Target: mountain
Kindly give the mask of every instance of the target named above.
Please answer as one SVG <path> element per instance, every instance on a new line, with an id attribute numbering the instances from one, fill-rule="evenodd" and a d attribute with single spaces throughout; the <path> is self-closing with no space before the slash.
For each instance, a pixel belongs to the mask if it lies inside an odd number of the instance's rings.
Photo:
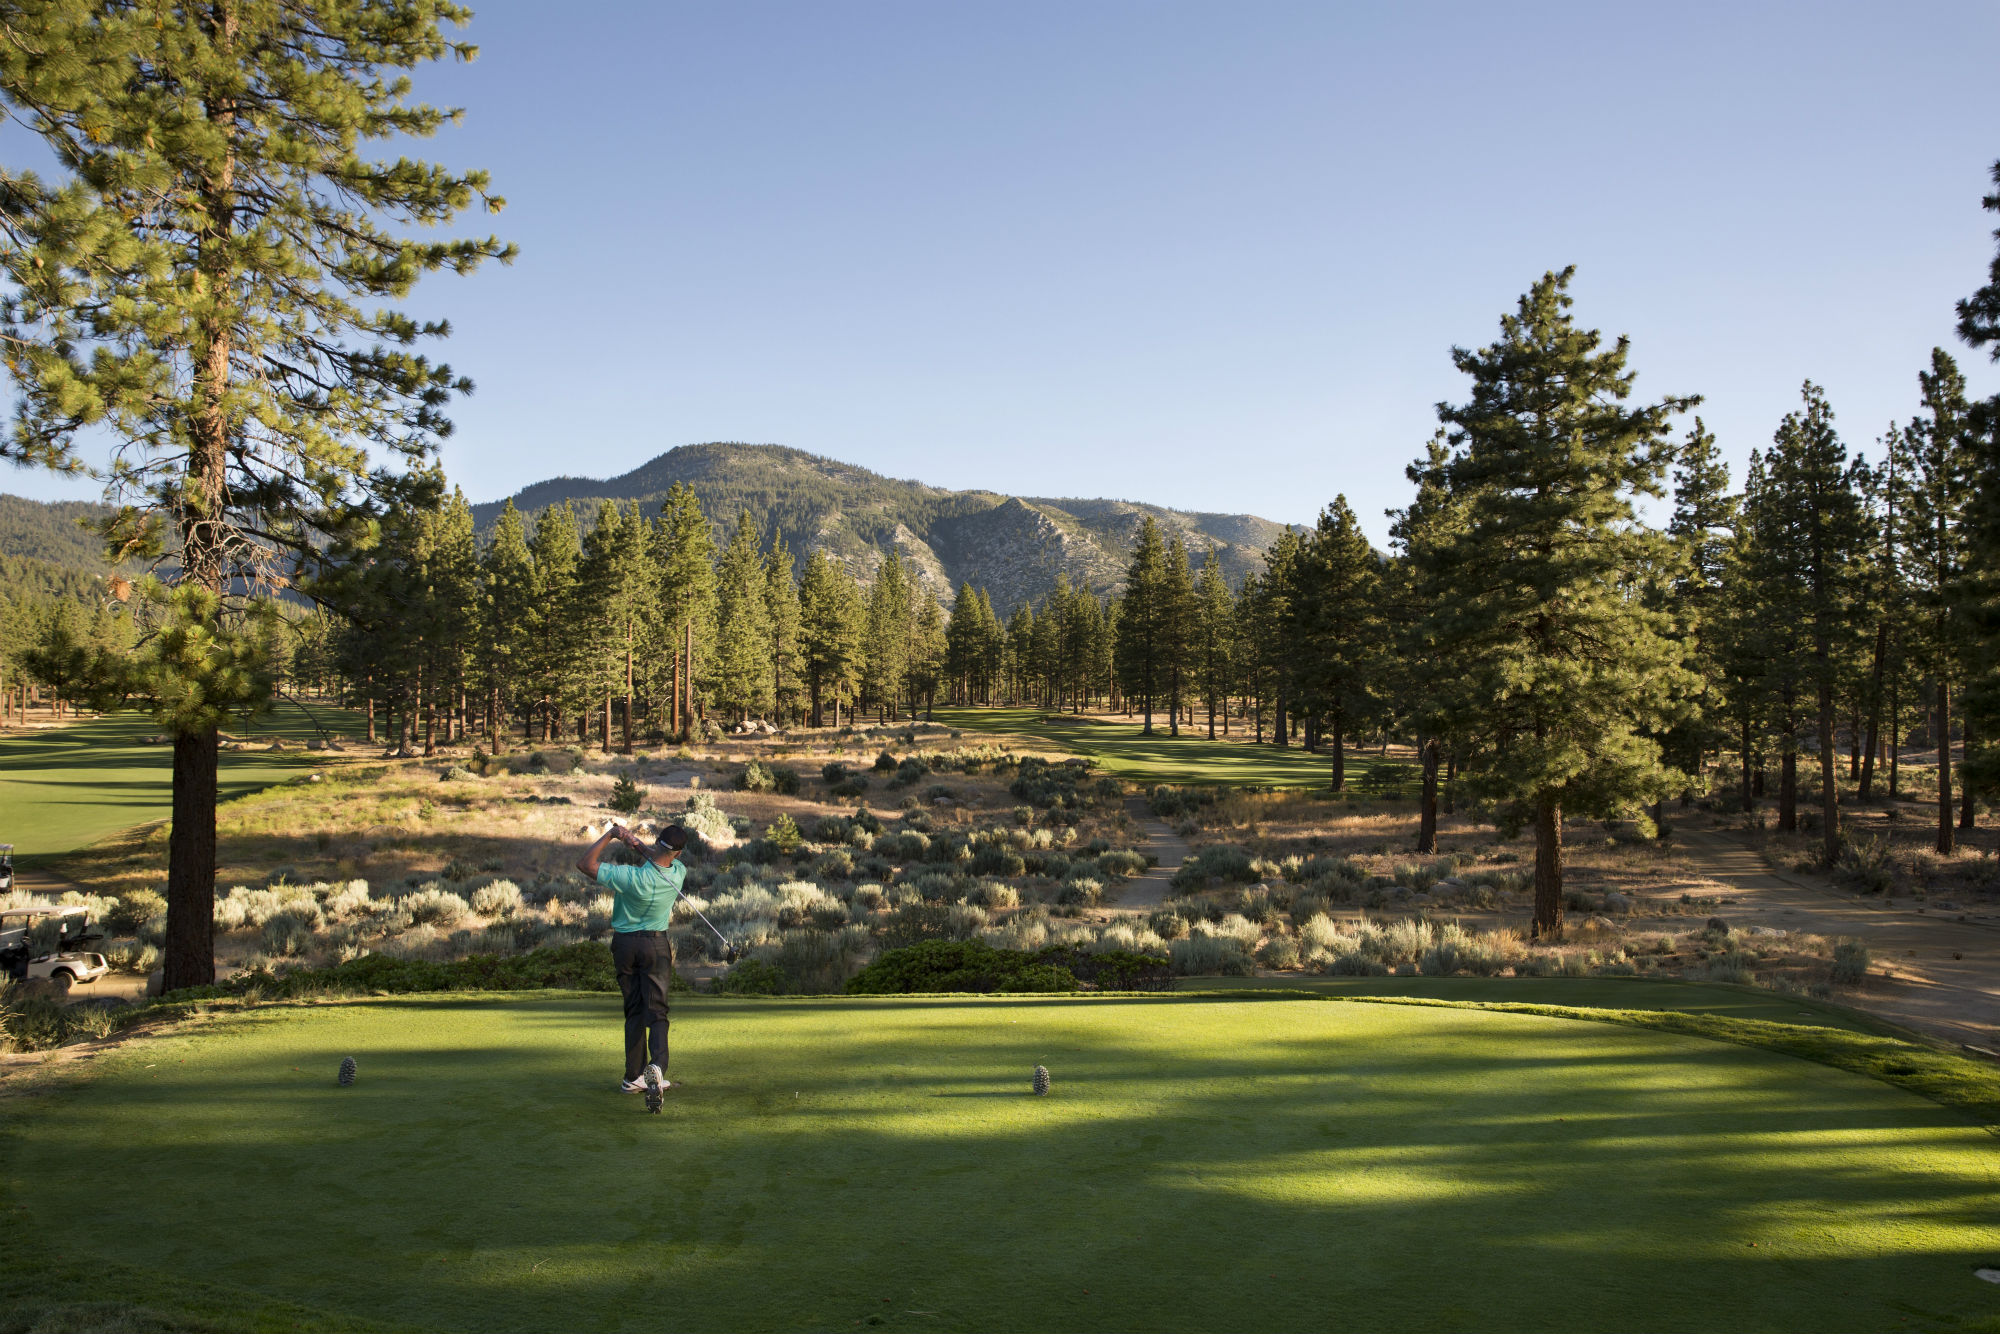
<path id="1" fill-rule="evenodd" d="M 684 482 L 693 487 L 722 542 L 745 509 L 762 533 L 776 528 L 797 555 L 818 548 L 865 581 L 891 546 L 915 565 L 923 582 L 948 605 L 962 581 L 987 590 L 1000 616 L 1047 595 L 1059 574 L 1100 593 L 1118 590 L 1141 522 L 1150 514 L 1168 539 L 1181 538 L 1197 568 L 1212 544 L 1233 587 L 1262 565 L 1263 553 L 1286 526 L 1257 516 L 1186 512 L 1118 500 L 1017 497 L 982 491 L 954 491 L 885 477 L 862 468 L 778 445 L 711 443 L 677 447 L 618 477 L 602 480 L 562 476 L 526 487 L 510 499 L 527 517 L 568 500 L 587 524 L 602 499 L 639 503 L 648 515 L 656 514 L 669 486 Z M 483 532 L 497 518 L 503 502 L 474 505 L 475 520 Z"/>
<path id="2" fill-rule="evenodd" d="M 85 524 L 98 522 L 111 512 L 107 506 L 85 502 L 44 502 L 0 493 L 0 599 L 32 603 L 54 598 L 88 601 L 102 596 L 112 569 L 105 559 L 102 539 Z"/>

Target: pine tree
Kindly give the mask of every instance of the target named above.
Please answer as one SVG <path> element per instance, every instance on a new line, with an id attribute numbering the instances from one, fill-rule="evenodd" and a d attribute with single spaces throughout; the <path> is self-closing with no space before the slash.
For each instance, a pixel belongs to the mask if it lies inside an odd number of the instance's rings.
<path id="1" fill-rule="evenodd" d="M 892 549 L 878 565 L 867 601 L 864 635 L 864 694 L 889 718 L 894 717 L 905 686 L 905 675 L 908 667 L 912 606 L 910 580 L 900 554 Z"/>
<path id="2" fill-rule="evenodd" d="M 850 699 L 859 682 L 863 612 L 861 594 L 851 575 L 815 548 L 808 553 L 799 591 L 800 672 L 805 683 L 813 728 L 825 726 L 823 707 L 830 701 L 834 708 L 834 726 L 838 727 L 840 702 Z"/>
<path id="3" fill-rule="evenodd" d="M 567 501 L 544 511 L 537 519 L 530 548 L 534 572 L 533 595 L 526 608 L 524 670 L 528 698 L 541 721 L 542 736 L 547 742 L 561 739 L 563 719 L 577 715 L 587 697 L 586 656 L 588 628 L 574 615 L 579 586 L 580 543 L 574 513 Z"/>
<path id="4" fill-rule="evenodd" d="M 1679 549 L 1678 576 L 1672 584 L 1672 610 L 1687 665 L 1700 682 L 1695 715 L 1666 740 L 1669 757 L 1691 775 L 1699 774 L 1709 749 L 1727 742 L 1722 726 L 1720 615 L 1729 551 L 1737 521 L 1738 501 L 1730 492 L 1727 467 L 1720 458 L 1715 439 L 1698 416 L 1676 454 L 1673 497 L 1674 505 L 1667 532 Z"/>
<path id="5" fill-rule="evenodd" d="M 481 558 L 479 571 L 480 631 L 474 671 L 485 698 L 491 744 L 499 748 L 501 719 L 520 710 L 524 736 L 529 728 L 524 687 L 528 649 L 527 618 L 534 596 L 534 567 L 522 518 L 510 500 L 505 503 L 495 525 L 494 534 Z"/>
<path id="6" fill-rule="evenodd" d="M 1145 735 L 1153 733 L 1153 712 L 1168 680 L 1168 645 L 1170 609 L 1167 604 L 1168 555 L 1156 522 L 1150 514 L 1143 518 L 1127 570 L 1121 606 L 1116 661 L 1119 682 L 1129 700 L 1136 702 L 1143 712 Z"/>
<path id="7" fill-rule="evenodd" d="M 1164 659 L 1164 684 L 1170 718 L 1170 735 L 1178 737 L 1182 713 L 1187 707 L 1188 686 L 1192 676 L 1191 669 L 1198 635 L 1194 581 L 1185 547 L 1178 537 L 1168 543 L 1162 577 L 1157 588 L 1160 650 Z"/>
<path id="8" fill-rule="evenodd" d="M 916 701 L 921 700 L 926 720 L 931 718 L 938 686 L 945 682 L 947 646 L 945 632 L 945 616 L 937 600 L 926 590 L 919 594 L 920 604 L 915 618 L 907 676 L 914 709 Z"/>
<path id="9" fill-rule="evenodd" d="M 802 613 L 792 556 L 780 534 L 774 536 L 765 571 L 765 597 L 771 645 L 773 699 L 777 713 L 788 721 L 797 713 L 801 687 L 800 638 Z"/>
<path id="10" fill-rule="evenodd" d="M 1482 742 L 1465 757 L 1468 782 L 1534 823 L 1537 836 L 1535 933 L 1558 931 L 1562 920 L 1561 821 L 1566 810 L 1610 815 L 1664 790 L 1673 779 L 1646 733 L 1672 722 L 1674 701 L 1690 688 L 1664 618 L 1627 594 L 1635 571 L 1665 559 L 1665 538 L 1638 525 L 1633 498 L 1659 494 L 1670 451 L 1664 439 L 1673 414 L 1694 405 L 1686 398 L 1629 409 L 1628 341 L 1600 352 L 1600 337 L 1571 320 L 1567 270 L 1539 280 L 1503 321 L 1500 341 L 1477 352 L 1454 348 L 1453 363 L 1473 380 L 1470 401 L 1438 408 L 1457 451 L 1448 466 L 1449 485 L 1466 498 L 1466 523 L 1441 560 L 1456 596 L 1435 612 L 1438 649 L 1468 676 L 1464 720 Z"/>
<path id="11" fill-rule="evenodd" d="M 667 493 L 651 545 L 656 583 L 657 625 L 670 695 L 669 722 L 682 738 L 693 735 L 696 715 L 713 684 L 715 652 L 717 591 L 714 544 L 711 529 L 691 486 L 677 482 Z"/>
<path id="12" fill-rule="evenodd" d="M 1932 731 L 1937 747 L 1938 852 L 1950 853 L 1955 845 L 1951 758 L 1952 692 L 1969 654 L 1963 606 L 1966 595 L 1966 515 L 1973 477 L 1972 430 L 1964 377 L 1949 354 L 1939 349 L 1933 351 L 1930 369 L 1918 376 L 1926 415 L 1912 420 L 1902 434 L 1904 469 L 1901 544 L 1906 554 L 1906 570 L 1920 627 L 1914 643 L 1935 684 L 1935 714 Z"/>
<path id="13" fill-rule="evenodd" d="M 1386 665 L 1386 627 L 1383 621 L 1381 562 L 1342 495 L 1323 511 L 1313 534 L 1301 547 L 1289 644 L 1292 678 L 1297 684 L 1301 708 L 1313 719 L 1324 719 L 1332 731 L 1331 788 L 1337 792 L 1344 788 L 1346 739 L 1383 696 Z"/>
<path id="14" fill-rule="evenodd" d="M 974 700 L 986 630 L 980 619 L 981 604 L 969 581 L 962 581 L 956 594 L 946 628 L 946 671 L 952 683 L 952 698 L 956 703 L 969 704 Z"/>
<path id="15" fill-rule="evenodd" d="M 716 570 L 717 610 L 716 615 L 715 684 L 717 707 L 743 720 L 770 709 L 774 668 L 771 659 L 772 633 L 769 621 L 765 572 L 758 533 L 748 510 L 741 512 L 733 537 L 723 552 Z"/>
<path id="16" fill-rule="evenodd" d="M 426 514 L 423 521 L 422 574 L 425 654 L 422 679 L 425 725 L 424 754 L 434 754 L 437 723 L 442 711 L 447 745 L 456 739 L 453 729 L 459 716 L 478 632 L 478 556 L 472 509 L 462 492 L 455 488 L 438 511 Z"/>
<path id="17" fill-rule="evenodd" d="M 1202 564 L 1195 591 L 1196 639 L 1194 657 L 1197 690 L 1207 710 L 1207 736 L 1215 739 L 1218 707 L 1222 711 L 1225 735 L 1228 727 L 1228 701 L 1235 682 L 1235 599 L 1222 573 L 1217 550 L 1212 544 Z"/>
<path id="18" fill-rule="evenodd" d="M 1441 767 L 1454 720 L 1472 712 L 1458 693 L 1465 678 L 1440 656 L 1436 639 L 1442 620 L 1440 610 L 1452 596 L 1449 561 L 1465 521 L 1464 497 L 1451 490 L 1449 467 L 1451 452 L 1442 429 L 1429 441 L 1425 458 L 1409 465 L 1405 474 L 1417 489 L 1410 506 L 1392 514 L 1391 538 L 1399 552 L 1384 581 L 1383 600 L 1397 654 L 1390 680 L 1402 713 L 1415 727 L 1420 759 L 1420 809 L 1417 851 L 1428 855 L 1437 851 Z"/>
<path id="19" fill-rule="evenodd" d="M 579 620 L 586 696 L 599 711 L 599 740 L 602 750 L 611 750 L 613 698 L 622 693 L 627 701 L 623 743 L 628 754 L 631 747 L 631 685 L 641 626 L 645 591 L 644 524 L 635 511 L 629 520 L 612 500 L 601 501 L 593 527 L 583 540 L 583 557 L 579 569 L 578 602 L 572 612 Z"/>
<path id="20" fill-rule="evenodd" d="M 56 172 L 0 171 L 0 218 L 7 297 L 0 305 L 0 354 L 18 392 L 16 426 L 0 458 L 75 472 L 78 432 L 110 433 L 123 447 L 106 480 L 126 502 L 104 531 L 116 559 L 150 558 L 167 576 L 166 623 L 146 647 L 137 684 L 175 739 L 164 979 L 169 989 L 211 983 L 218 729 L 267 702 L 262 633 L 242 607 L 246 594 L 268 594 L 287 563 L 315 564 L 336 538 L 404 499 L 392 463 L 420 463 L 449 426 L 441 410 L 470 383 L 411 349 L 449 326 L 415 319 L 400 305 L 423 274 L 513 256 L 497 239 L 425 240 L 427 231 L 488 197 L 486 175 L 366 157 L 369 142 L 428 137 L 457 114 L 409 102 L 409 84 L 393 72 L 474 50 L 441 34 L 468 13 L 440 0 L 385 0 L 365 5 L 239 0 L 176 7 L 71 0 L 12 8 L 0 54 L 0 90 Z"/>

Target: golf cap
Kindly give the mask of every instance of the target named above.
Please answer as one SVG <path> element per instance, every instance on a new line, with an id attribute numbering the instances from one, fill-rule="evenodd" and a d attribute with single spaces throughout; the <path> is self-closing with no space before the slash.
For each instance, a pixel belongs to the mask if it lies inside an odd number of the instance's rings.
<path id="1" fill-rule="evenodd" d="M 656 845 L 676 851 L 684 850 L 688 840 L 686 830 L 678 824 L 666 826 L 656 838 Z"/>

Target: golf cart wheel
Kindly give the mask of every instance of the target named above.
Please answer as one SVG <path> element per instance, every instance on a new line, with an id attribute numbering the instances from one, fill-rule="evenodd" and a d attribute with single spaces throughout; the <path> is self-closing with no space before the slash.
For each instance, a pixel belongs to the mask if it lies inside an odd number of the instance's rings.
<path id="1" fill-rule="evenodd" d="M 74 972 L 68 969 L 58 969 L 51 972 L 50 979 L 59 991 L 67 991 L 76 985 L 76 976 Z"/>

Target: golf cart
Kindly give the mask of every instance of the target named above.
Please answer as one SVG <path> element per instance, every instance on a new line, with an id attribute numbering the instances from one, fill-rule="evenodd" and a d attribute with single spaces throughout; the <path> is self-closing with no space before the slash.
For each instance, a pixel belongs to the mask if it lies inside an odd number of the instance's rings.
<path id="1" fill-rule="evenodd" d="M 102 933 L 91 928 L 86 908 L 79 906 L 48 908 L 27 908 L 0 910 L 0 973 L 16 981 L 45 979 L 63 986 L 93 982 L 111 971 L 103 954 L 79 950 L 74 947 L 102 939 Z"/>
<path id="2" fill-rule="evenodd" d="M 13 844 L 0 844 L 0 894 L 8 893 L 13 889 L 14 872 L 11 854 L 14 848 Z"/>

